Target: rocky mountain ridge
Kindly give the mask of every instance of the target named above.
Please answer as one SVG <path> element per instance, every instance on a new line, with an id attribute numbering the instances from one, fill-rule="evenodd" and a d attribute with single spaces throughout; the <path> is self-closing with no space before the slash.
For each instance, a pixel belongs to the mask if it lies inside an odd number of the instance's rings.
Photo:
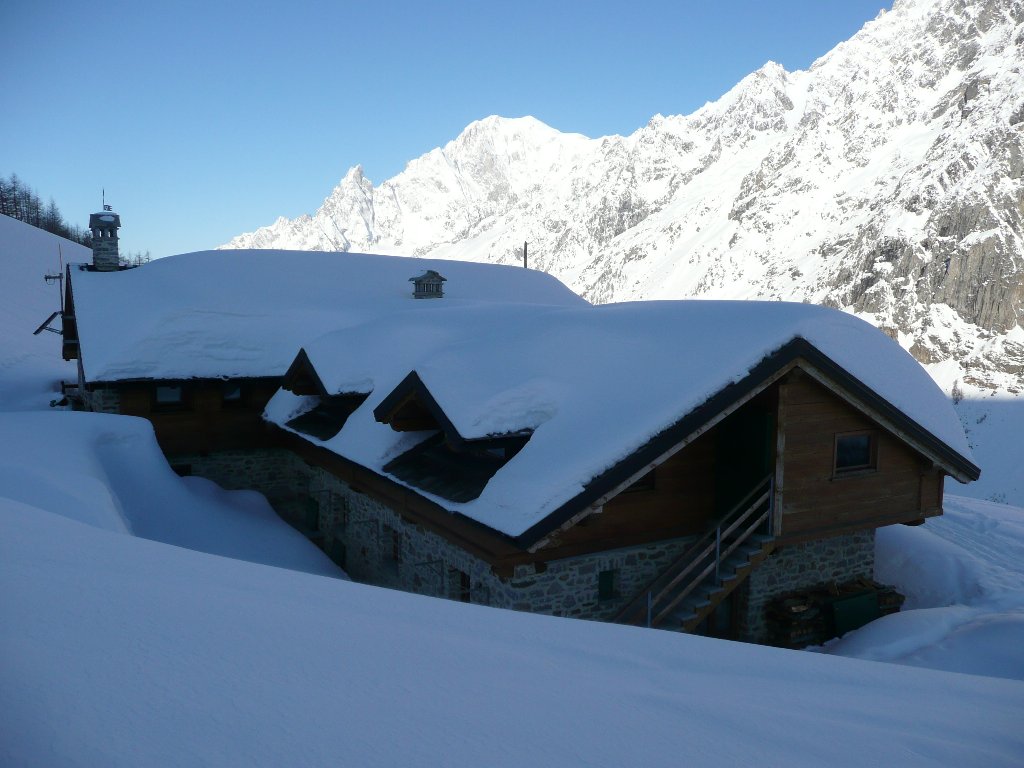
<path id="1" fill-rule="evenodd" d="M 226 247 L 263 247 L 375 252 L 518 263 L 522 241 L 529 241 L 531 266 L 550 272 L 594 302 L 671 298 L 768 298 L 822 303 L 859 313 L 896 337 L 943 382 L 1012 393 L 1024 391 L 1024 6 L 1023 0 L 902 0 L 804 71 L 792 72 L 769 62 L 717 100 L 686 116 L 660 116 L 630 135 L 594 139 L 559 132 L 532 118 L 489 118 L 473 123 L 454 141 L 410 162 L 402 173 L 376 187 L 353 167 L 316 213 L 276 223 L 232 240 Z"/>

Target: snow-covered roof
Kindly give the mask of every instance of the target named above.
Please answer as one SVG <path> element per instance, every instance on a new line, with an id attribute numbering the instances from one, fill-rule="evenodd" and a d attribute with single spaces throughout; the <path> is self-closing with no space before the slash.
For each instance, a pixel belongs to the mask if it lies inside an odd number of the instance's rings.
<path id="1" fill-rule="evenodd" d="M 507 266 L 361 254 L 256 250 L 200 252 L 159 259 L 136 269 L 99 273 L 71 267 L 71 275 L 81 357 L 87 382 L 104 382 L 146 378 L 161 379 L 280 376 L 286 371 L 301 343 L 317 333 L 412 310 L 424 311 L 423 302 L 413 300 L 408 278 L 428 270 L 443 270 L 447 278 L 444 300 L 429 303 L 431 312 L 513 302 L 543 305 L 579 306 L 587 303 L 554 278 L 540 272 Z"/>
<path id="2" fill-rule="evenodd" d="M 376 472 L 424 438 L 424 432 L 398 432 L 376 421 L 373 412 L 413 370 L 460 437 L 467 440 L 531 430 L 533 435 L 519 453 L 492 477 L 478 498 L 461 504 L 433 497 L 442 506 L 510 536 L 519 536 L 581 493 L 588 482 L 632 454 L 728 386 L 745 379 L 758 364 L 798 338 L 805 341 L 930 436 L 970 464 L 970 450 L 952 405 L 919 364 L 886 335 L 854 316 L 818 306 L 775 302 L 678 301 L 633 303 L 562 308 L 508 305 L 488 308 L 468 307 L 450 312 L 398 314 L 327 335 L 303 347 L 327 393 L 371 393 L 335 436 L 325 441 L 304 437 Z M 282 390 L 269 403 L 266 416 L 281 427 L 311 405 L 310 399 Z"/>

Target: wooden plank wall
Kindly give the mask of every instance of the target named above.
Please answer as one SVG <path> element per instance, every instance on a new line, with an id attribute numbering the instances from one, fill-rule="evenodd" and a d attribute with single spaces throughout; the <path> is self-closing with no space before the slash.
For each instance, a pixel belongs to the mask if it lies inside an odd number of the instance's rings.
<path id="1" fill-rule="evenodd" d="M 189 382 L 184 385 L 185 401 L 183 407 L 163 408 L 155 406 L 155 384 L 127 384 L 120 387 L 121 404 L 120 413 L 148 418 L 153 424 L 158 442 L 165 454 L 204 452 L 245 448 L 268 447 L 275 444 L 275 437 L 262 420 L 261 415 L 266 404 L 278 387 L 278 383 L 259 380 L 242 383 L 242 399 L 238 402 L 223 403 L 223 384 L 219 381 L 203 381 Z"/>
<path id="2" fill-rule="evenodd" d="M 543 550 L 544 557 L 560 557 L 579 553 L 697 534 L 703 531 L 714 511 L 714 466 L 716 453 L 714 429 L 701 436 L 656 468 L 654 489 L 622 492 L 605 504 L 602 512 L 591 516 L 559 536 L 556 544 Z"/>
<path id="3" fill-rule="evenodd" d="M 941 513 L 943 473 L 905 443 L 877 425 L 832 392 L 797 370 L 779 388 L 781 426 L 784 433 L 781 537 L 795 539 L 846 532 L 900 522 L 912 522 Z M 875 470 L 845 475 L 834 475 L 834 443 L 836 433 L 871 430 L 877 439 L 877 466 Z"/>

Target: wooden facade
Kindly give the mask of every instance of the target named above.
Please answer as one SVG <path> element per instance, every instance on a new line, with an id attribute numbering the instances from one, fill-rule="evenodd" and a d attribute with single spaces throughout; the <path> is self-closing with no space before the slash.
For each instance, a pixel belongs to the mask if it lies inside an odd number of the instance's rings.
<path id="1" fill-rule="evenodd" d="M 119 413 L 146 418 L 152 422 L 158 442 L 165 454 L 206 453 L 222 450 L 270 447 L 279 443 L 279 438 L 262 419 L 263 409 L 280 384 L 278 377 L 257 379 L 209 380 L 201 379 L 169 382 L 145 381 L 120 383 L 112 388 L 118 393 Z M 160 387 L 180 387 L 181 401 L 177 403 L 159 402 L 157 392 Z"/>
<path id="2" fill-rule="evenodd" d="M 913 523 L 942 513 L 943 470 L 892 433 L 854 408 L 835 393 L 810 377 L 797 372 L 779 386 L 780 425 L 784 438 L 780 496 L 782 503 L 780 535 L 782 539 L 797 540 L 832 535 L 897 523 Z M 835 448 L 837 435 L 866 434 L 875 442 L 875 467 L 844 474 L 835 470 Z"/>

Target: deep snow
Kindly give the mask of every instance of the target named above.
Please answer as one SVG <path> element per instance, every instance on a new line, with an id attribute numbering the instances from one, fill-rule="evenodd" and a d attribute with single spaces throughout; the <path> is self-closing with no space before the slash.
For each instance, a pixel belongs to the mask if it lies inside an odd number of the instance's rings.
<path id="1" fill-rule="evenodd" d="M 619 766 L 771 764 L 793 766 L 898 765 L 1015 766 L 1024 752 L 1024 683 L 730 643 L 671 633 L 515 613 L 443 601 L 220 558 L 104 531 L 24 504 L 0 501 L 0 577 L 5 595 L 0 637 L 0 707 L 6 714 L 0 737 L 0 764 L 21 766 L 254 765 L 570 765 Z"/>
<path id="2" fill-rule="evenodd" d="M 587 304 L 549 274 L 520 268 L 350 253 L 266 251 L 188 253 L 154 261 L 136 269 L 112 273 L 71 270 L 82 362 L 88 382 L 99 382 L 138 378 L 251 377 L 283 375 L 302 343 L 312 335 L 433 304 L 443 307 L 517 303 L 570 306 Z M 410 279 L 429 269 L 438 270 L 446 277 L 444 302 L 413 300 Z"/>
<path id="3" fill-rule="evenodd" d="M 0 416 L 0 766 L 239 765 L 726 765 L 1019 765 L 1024 751 L 1024 684 L 1020 680 L 1023 509 L 949 498 L 949 515 L 917 528 L 893 527 L 879 536 L 879 556 L 894 570 L 880 574 L 909 593 L 911 610 L 850 634 L 829 650 L 905 662 L 899 665 L 764 648 L 655 631 L 513 613 L 414 596 L 313 574 L 333 568 L 292 531 L 271 516 L 257 494 L 219 491 L 206 481 L 176 478 L 159 454 L 146 423 L 125 417 L 47 412 Z M 0 341 L 0 411 L 45 408 L 53 382 L 65 374 L 55 336 L 30 337 L 56 297 L 41 290 L 9 318 Z M 24 283 L 4 281 L 0 310 L 14 308 L 46 271 L 28 263 Z M 913 666 L 984 672 L 987 678 Z"/>

